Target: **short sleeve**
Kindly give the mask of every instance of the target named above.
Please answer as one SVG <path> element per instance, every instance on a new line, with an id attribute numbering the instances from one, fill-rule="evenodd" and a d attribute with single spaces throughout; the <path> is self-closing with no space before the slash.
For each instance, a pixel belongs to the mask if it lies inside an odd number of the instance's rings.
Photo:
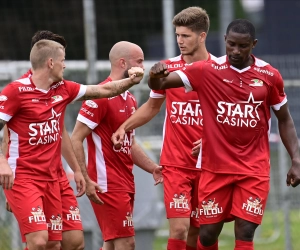
<path id="1" fill-rule="evenodd" d="M 18 100 L 19 92 L 13 84 L 11 83 L 12 84 L 8 84 L 2 91 L 0 95 L 0 119 L 1 119 L 7 122 L 18 112 L 20 105 L 20 101 Z"/>
<path id="2" fill-rule="evenodd" d="M 105 116 L 107 111 L 108 101 L 107 97 L 102 99 L 92 100 L 88 100 L 84 101 L 82 105 L 78 115 L 77 120 L 83 123 L 93 130 L 94 129 L 99 125 Z"/>
<path id="3" fill-rule="evenodd" d="M 80 84 L 72 81 L 64 81 L 66 87 L 69 94 L 70 103 L 71 103 L 79 99 L 83 96 L 85 95 L 87 86 L 85 85 Z"/>
<path id="4" fill-rule="evenodd" d="M 165 90 L 151 90 L 149 96 L 152 98 L 165 98 L 166 92 Z"/>
<path id="5" fill-rule="evenodd" d="M 276 75 L 276 81 L 275 79 L 274 84 L 272 87 L 270 98 L 270 104 L 274 109 L 275 110 L 279 110 L 281 106 L 283 106 L 287 101 L 287 97 L 284 91 L 284 85 L 282 77 L 280 73 L 278 72 Z"/>

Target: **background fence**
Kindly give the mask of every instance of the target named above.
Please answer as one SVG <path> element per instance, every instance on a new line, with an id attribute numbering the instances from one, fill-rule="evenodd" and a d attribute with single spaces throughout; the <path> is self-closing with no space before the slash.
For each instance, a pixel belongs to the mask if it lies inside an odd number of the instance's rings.
<path id="1" fill-rule="evenodd" d="M 150 66 L 158 60 L 177 55 L 178 52 L 171 20 L 174 14 L 189 6 L 200 6 L 206 9 L 211 19 L 211 27 L 207 41 L 208 50 L 216 56 L 221 56 L 224 52 L 223 34 L 228 23 L 235 18 L 247 18 L 253 21 L 257 27 L 258 44 L 254 51 L 256 55 L 279 69 L 285 81 L 285 88 L 291 113 L 300 136 L 300 111 L 299 107 L 300 87 L 300 33 L 297 26 L 300 22 L 300 2 L 296 0 L 279 1 L 275 0 L 184 0 L 120 1 L 82 0 L 47 1 L 35 0 L 0 0 L 0 25 L 1 29 L 0 50 L 0 80 L 1 87 L 20 76 L 31 67 L 28 61 L 31 37 L 37 30 L 46 29 L 65 36 L 68 42 L 65 78 L 85 84 L 94 81 L 99 82 L 105 79 L 109 73 L 108 52 L 114 43 L 121 40 L 127 40 L 139 44 L 145 52 L 147 73 Z M 285 187 L 285 178 L 290 164 L 285 150 L 280 143 L 277 133 L 276 119 L 273 115 L 270 141 L 271 149 L 271 191 L 263 223 L 256 233 L 256 250 L 261 246 L 268 249 L 298 249 L 300 229 L 300 202 L 299 187 L 294 189 Z M 166 243 L 163 212 L 161 187 L 153 188 L 151 176 L 135 170 L 137 186 L 137 201 L 134 214 L 138 237 L 143 243 L 149 241 L 150 249 L 160 250 L 165 248 Z M 146 125 L 138 129 L 136 135 L 141 145 L 146 149 L 153 159 L 158 161 L 162 136 L 162 126 L 164 118 L 164 106 L 160 113 Z M 0 190 L 0 250 L 21 250 L 18 227 L 13 216 L 5 211 L 5 198 Z M 101 242 L 101 235 L 86 197 L 79 198 L 87 245 L 86 249 L 99 249 Z M 149 90 L 146 84 L 147 75 L 142 83 L 132 88 L 140 106 L 148 99 Z M 220 242 L 220 249 L 232 249 L 233 231 L 231 223 L 224 228 Z M 81 103 L 68 106 L 65 121 L 67 129 L 71 132 Z M 137 250 L 147 250 L 143 245 L 137 245 Z M 86 75 L 95 74 L 94 78 L 89 80 Z M 151 240 L 155 240 L 153 247 Z M 142 192 L 146 189 L 151 191 Z"/>

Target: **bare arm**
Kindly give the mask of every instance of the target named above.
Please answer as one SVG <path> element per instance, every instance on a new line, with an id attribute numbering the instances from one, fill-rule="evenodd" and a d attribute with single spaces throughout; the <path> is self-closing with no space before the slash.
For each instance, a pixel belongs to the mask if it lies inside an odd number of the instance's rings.
<path id="1" fill-rule="evenodd" d="M 62 154 L 64 158 L 73 171 L 74 173 L 74 178 L 76 185 L 77 192 L 77 197 L 78 197 L 82 196 L 85 192 L 85 181 L 83 175 L 82 175 L 80 167 L 76 159 L 76 158 L 71 142 L 70 138 L 66 129 L 64 125 L 62 136 Z"/>
<path id="2" fill-rule="evenodd" d="M 280 136 L 285 147 L 286 147 L 287 151 L 290 156 L 292 163 L 292 165 L 287 175 L 287 179 L 286 181 L 288 186 L 296 187 L 300 182 L 300 159 L 299 144 L 296 131 L 293 120 L 291 116 L 288 108 L 288 104 L 284 104 L 278 111 L 273 110 L 278 120 L 278 125 Z"/>
<path id="3" fill-rule="evenodd" d="M 133 162 L 136 165 L 147 172 L 153 174 L 153 177 L 155 181 L 155 185 L 156 185 L 163 182 L 162 172 L 161 174 L 162 167 L 159 166 L 150 159 L 145 153 L 140 146 L 136 143 L 135 139 L 134 138 L 132 146 L 131 151 Z"/>
<path id="4" fill-rule="evenodd" d="M 148 83 L 149 87 L 154 90 L 161 90 L 171 88 L 175 88 L 184 86 L 184 85 L 180 77 L 177 73 L 173 72 L 170 73 L 167 69 L 166 63 L 158 62 L 150 69 Z"/>
<path id="5" fill-rule="evenodd" d="M 8 164 L 5 154 L 7 152 L 3 152 L 3 146 L 4 146 L 1 140 L 0 157 L 0 185 L 2 185 L 3 189 L 11 189 L 13 185 L 14 178 L 13 173 L 9 165 Z M 4 127 L 6 123 L 7 122 L 1 119 L 0 120 L 0 129 L 1 131 Z M 7 144 L 5 149 L 4 147 L 4 150 L 7 151 Z"/>
<path id="6" fill-rule="evenodd" d="M 76 123 L 71 137 L 71 141 L 73 146 L 73 148 L 76 153 L 76 157 L 82 173 L 86 182 L 86 194 L 90 200 L 91 200 L 98 204 L 103 204 L 103 203 L 98 196 L 96 192 L 102 192 L 101 188 L 94 182 L 90 179 L 87 172 L 85 155 L 84 151 L 83 142 L 86 137 L 92 132 L 92 129 L 91 129 L 80 121 L 76 121 Z"/>
<path id="7" fill-rule="evenodd" d="M 113 97 L 118 95 L 124 92 L 134 85 L 139 83 L 142 79 L 144 73 L 142 68 L 136 67 L 134 67 L 129 70 L 128 69 L 129 78 L 124 79 L 120 80 L 112 81 L 102 85 L 88 85 L 86 91 L 85 95 L 81 98 L 77 100 L 81 100 L 96 99 Z"/>
<path id="8" fill-rule="evenodd" d="M 141 126 L 147 123 L 148 122 L 159 112 L 162 105 L 165 99 L 166 98 L 152 98 L 150 97 L 147 102 L 143 104 L 140 108 L 138 108 L 136 112 L 127 119 L 118 129 L 112 136 L 112 139 L 111 137 L 113 143 L 116 148 L 121 147 L 122 144 L 125 136 L 125 133 L 131 130 Z"/>
<path id="9" fill-rule="evenodd" d="M 6 124 L 3 129 L 2 147 L 2 152 L 5 157 L 7 155 L 8 147 L 9 139 L 8 134 L 8 130 Z"/>

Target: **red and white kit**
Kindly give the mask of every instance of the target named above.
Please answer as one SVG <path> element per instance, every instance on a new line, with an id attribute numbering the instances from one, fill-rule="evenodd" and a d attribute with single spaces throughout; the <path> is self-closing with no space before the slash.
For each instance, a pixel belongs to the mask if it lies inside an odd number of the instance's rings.
<path id="1" fill-rule="evenodd" d="M 277 110 L 288 101 L 284 92 L 282 77 L 278 71 L 267 63 L 253 56 L 254 61 L 253 65 L 240 70 L 229 64 L 227 56 L 205 62 L 198 62 L 188 65 L 183 70 L 176 71 L 184 83 L 187 90 L 195 90 L 198 94 L 202 104 L 203 120 L 202 163 L 202 173 L 199 188 L 199 204 L 200 222 L 204 224 L 218 222 L 227 217 L 228 213 L 256 223 L 260 223 L 268 194 L 269 188 L 270 159 L 269 150 L 269 134 L 271 117 L 270 112 L 270 106 Z M 234 188 L 230 187 L 234 183 Z"/>
<path id="2" fill-rule="evenodd" d="M 160 160 L 160 165 L 164 166 L 163 170 L 164 182 L 164 198 L 167 215 L 167 218 L 191 217 L 191 224 L 197 227 L 199 226 L 197 209 L 198 205 L 198 187 L 200 172 L 201 153 L 198 159 L 190 154 L 194 145 L 192 143 L 202 138 L 202 128 L 203 124 L 202 113 L 202 106 L 196 92 L 186 93 L 185 87 L 157 91 L 153 89 L 150 94 L 150 98 L 166 98 L 166 110 L 163 134 L 163 143 Z M 164 61 L 170 72 L 184 68 L 186 64 L 181 55 Z M 215 56 L 209 55 L 209 60 Z"/>
<path id="3" fill-rule="evenodd" d="M 48 230 L 47 222 L 49 224 L 49 240 L 61 240 L 61 234 L 62 224 L 61 199 L 59 189 L 58 176 L 58 172 L 61 167 L 61 135 L 66 105 L 82 97 L 85 93 L 86 87 L 77 83 L 65 80 L 52 84 L 48 91 L 37 89 L 30 77 L 21 79 L 17 80 L 7 85 L 1 93 L 0 100 L 1 111 L 0 118 L 7 122 L 9 138 L 8 162 L 12 169 L 15 175 L 15 181 L 12 190 L 6 190 L 5 193 L 12 210 L 18 221 L 22 232 L 24 234 L 40 230 Z M 25 183 L 28 182 L 25 193 L 23 188 Z"/>
<path id="4" fill-rule="evenodd" d="M 122 147 L 119 149 L 114 148 L 111 139 L 112 134 L 117 130 L 119 126 L 133 114 L 137 107 L 136 101 L 134 97 L 130 92 L 126 92 L 115 97 L 107 98 L 91 101 L 85 101 L 80 110 L 77 120 L 85 124 L 92 130 L 91 134 L 87 136 L 88 156 L 88 173 L 91 179 L 99 184 L 104 193 L 98 196 L 104 201 L 104 205 L 98 205 L 91 202 L 105 241 L 117 238 L 134 236 L 134 229 L 132 221 L 132 216 L 135 188 L 134 184 L 133 167 L 133 163 L 131 155 L 131 148 L 134 136 L 134 129 L 126 133 Z M 111 79 L 107 78 L 102 84 L 108 83 Z"/>

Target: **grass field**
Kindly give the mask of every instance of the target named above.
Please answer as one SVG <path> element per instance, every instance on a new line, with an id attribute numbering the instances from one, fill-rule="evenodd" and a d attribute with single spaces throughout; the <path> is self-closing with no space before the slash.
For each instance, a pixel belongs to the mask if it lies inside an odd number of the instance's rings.
<path id="1" fill-rule="evenodd" d="M 283 214 L 279 212 L 274 213 L 266 212 L 264 216 L 263 223 L 256 231 L 255 246 L 255 250 L 285 250 L 285 227 L 284 223 Z M 291 228 L 290 226 L 291 236 L 291 241 L 292 249 L 296 250 L 300 248 L 300 210 L 291 212 L 290 216 Z M 219 241 L 219 250 L 234 250 L 234 244 L 233 223 L 227 223 L 224 227 L 220 236 Z M 166 250 L 167 239 L 166 237 L 157 237 L 154 244 L 154 250 Z"/>

